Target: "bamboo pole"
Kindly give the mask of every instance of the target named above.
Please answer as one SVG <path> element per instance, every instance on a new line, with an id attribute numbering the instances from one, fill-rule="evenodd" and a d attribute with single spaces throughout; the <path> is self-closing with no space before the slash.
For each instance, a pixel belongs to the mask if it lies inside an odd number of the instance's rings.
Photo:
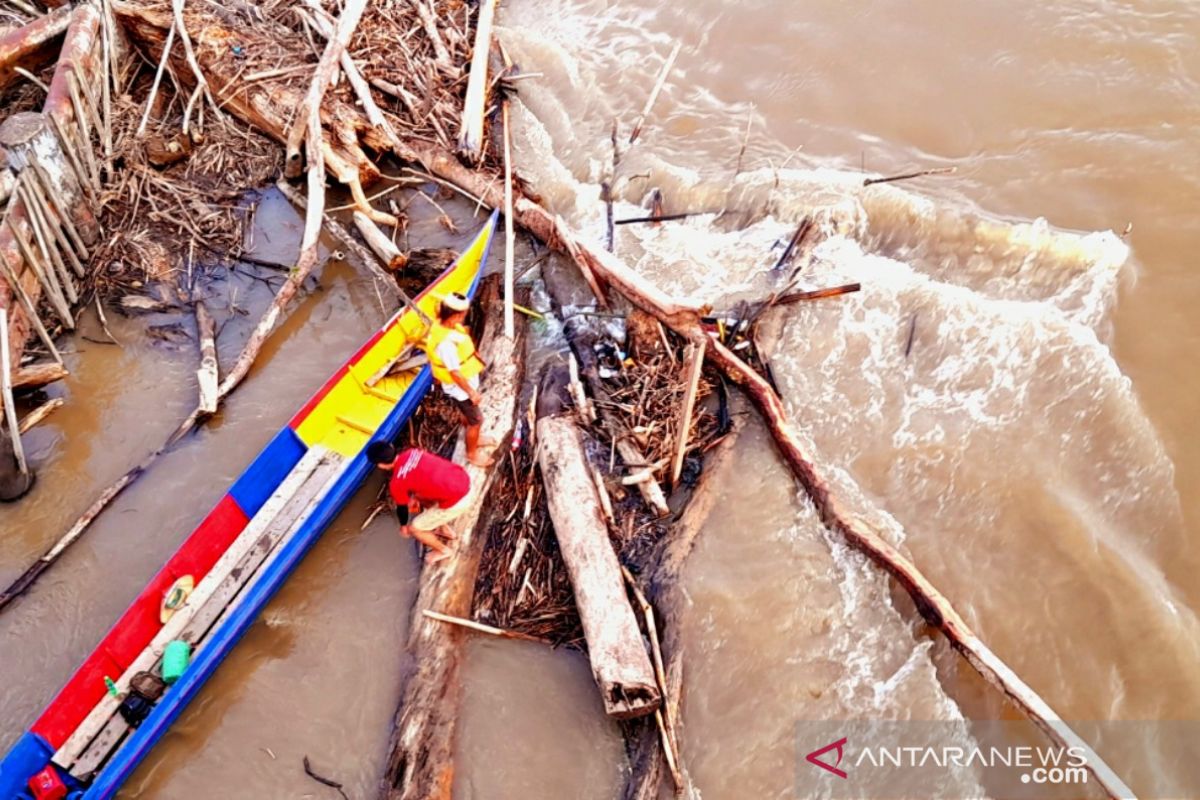
<path id="1" fill-rule="evenodd" d="M 21 474 L 28 476 L 29 472 L 21 441 L 20 427 L 18 421 L 13 393 L 8 325 L 8 309 L 0 306 L 0 389 L 3 393 L 0 397 L 4 404 L 4 408 L 14 452 Z"/>

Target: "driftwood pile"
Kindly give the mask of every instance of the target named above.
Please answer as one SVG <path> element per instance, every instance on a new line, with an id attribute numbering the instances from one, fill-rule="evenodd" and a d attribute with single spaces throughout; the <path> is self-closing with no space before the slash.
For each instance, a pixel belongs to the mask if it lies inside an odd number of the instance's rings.
<path id="1" fill-rule="evenodd" d="M 423 573 L 410 641 L 417 667 L 404 689 L 383 786 L 387 798 L 449 798 L 454 785 L 453 745 L 462 639 L 470 628 L 579 645 L 581 629 L 606 709 L 615 718 L 643 717 L 626 727 L 635 757 L 627 797 L 654 798 L 664 764 L 678 792 L 687 787 L 675 732 L 680 710 L 679 653 L 670 591 L 703 514 L 704 488 L 678 520 L 671 514 L 699 473 L 697 455 L 728 431 L 720 381 L 740 386 L 766 422 L 786 462 L 827 526 L 895 577 L 922 613 L 988 681 L 1015 701 L 1058 745 L 1084 747 L 1093 776 L 1114 797 L 1132 796 L 1104 762 L 986 647 L 907 557 L 841 506 L 806 452 L 771 381 L 752 326 L 731 326 L 698 302 L 667 296 L 608 251 L 581 238 L 528 192 L 506 159 L 503 100 L 514 88 L 502 52 L 492 57 L 495 0 L 484 0 L 478 8 L 451 0 L 294 2 L 109 0 L 106 7 L 142 64 L 115 82 L 113 141 L 106 151 L 108 205 L 122 225 L 135 227 L 144 207 L 150 222 L 174 227 L 176 249 L 166 273 L 184 274 L 200 249 L 236 255 L 241 208 L 212 164 L 226 158 L 244 165 L 236 180 L 254 180 L 281 167 L 285 177 L 307 176 L 306 228 L 297 263 L 240 356 L 220 381 L 216 399 L 203 398 L 172 442 L 184 438 L 243 379 L 307 274 L 316 266 L 316 237 L 322 226 L 359 250 L 366 250 L 325 213 L 326 173 L 349 191 L 359 232 L 376 254 L 364 257 L 376 275 L 403 265 L 404 209 L 389 183 L 415 178 L 449 187 L 492 208 L 564 257 L 542 273 L 558 308 L 574 307 L 561 284 L 567 264 L 576 269 L 600 310 L 628 318 L 631 341 L 611 341 L 588 319 L 563 319 L 573 355 L 534 382 L 522 381 L 518 325 L 490 322 L 485 351 L 493 367 L 484 389 L 486 428 L 504 439 L 499 467 L 472 475 L 480 491 L 470 516 L 461 522 L 458 557 Z M 142 257 L 135 230 L 105 254 L 109 266 Z M 799 228 L 788 253 L 812 246 L 812 223 Z M 636 123 L 631 145 L 654 107 L 652 97 Z M 745 318 L 767 306 L 811 297 L 769 298 Z M 668 63 L 654 93 L 671 77 Z"/>

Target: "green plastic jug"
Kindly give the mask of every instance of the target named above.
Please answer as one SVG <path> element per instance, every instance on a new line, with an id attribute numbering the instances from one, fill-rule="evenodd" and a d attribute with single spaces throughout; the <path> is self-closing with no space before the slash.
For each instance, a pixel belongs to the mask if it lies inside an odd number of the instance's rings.
<path id="1" fill-rule="evenodd" d="M 162 680 L 169 685 L 175 683 L 182 675 L 189 663 L 191 654 L 191 646 L 186 640 L 173 640 L 167 644 L 163 652 L 162 671 Z"/>

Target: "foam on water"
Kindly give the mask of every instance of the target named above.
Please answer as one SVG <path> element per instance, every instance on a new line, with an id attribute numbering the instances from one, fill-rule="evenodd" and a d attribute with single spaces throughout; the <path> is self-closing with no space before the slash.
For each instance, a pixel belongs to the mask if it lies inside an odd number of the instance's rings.
<path id="1" fill-rule="evenodd" d="M 690 211 L 693 217 L 659 226 L 619 226 L 616 254 L 665 290 L 729 309 L 739 300 L 781 289 L 787 278 L 770 270 L 805 214 L 817 220 L 821 244 L 798 259 L 800 289 L 860 281 L 861 293 L 789 307 L 782 314 L 772 369 L 803 441 L 844 506 L 890 541 L 902 545 L 991 645 L 1066 717 L 1099 719 L 1200 713 L 1200 698 L 1184 678 L 1153 686 L 1147 675 L 1184 674 L 1200 653 L 1194 582 L 1170 555 L 1187 545 L 1173 464 L 1108 346 L 1116 297 L 1136 277 L 1127 244 L 1111 232 L 1070 232 L 1040 220 L 1002 220 L 947 190 L 925 197 L 894 183 L 863 187 L 863 177 L 791 152 L 757 127 L 743 170 L 733 168 L 747 111 L 683 80 L 686 64 L 659 101 L 649 139 L 623 151 L 615 183 L 616 217 L 643 215 L 653 188 L 664 192 L 667 212 Z M 547 80 L 524 83 L 517 150 L 520 169 L 552 207 L 592 241 L 604 241 L 606 221 L 599 183 L 614 178 L 608 128 L 613 117 L 640 108 L 667 44 L 655 32 L 655 13 L 579 0 L 517 5 L 507 11 L 504 40 L 525 69 L 547 72 Z M 957 704 L 938 687 L 929 645 L 898 634 L 885 578 L 858 553 L 823 531 L 802 497 L 798 516 L 749 533 L 799 543 L 819 538 L 836 590 L 836 613 L 818 612 L 789 578 L 817 555 L 801 550 L 766 567 L 762 580 L 802 599 L 775 625 L 734 639 L 719 621 L 741 620 L 721 585 L 739 586 L 737 576 L 695 572 L 688 582 L 703 623 L 691 644 L 750 675 L 770 675 L 771 638 L 803 633 L 822 618 L 834 627 L 818 646 L 838 667 L 836 712 L 812 702 L 810 712 L 866 717 L 962 719 Z M 1100 624 L 1110 636 L 1146 645 L 1120 654 L 1079 641 L 1078 631 Z M 762 494 L 750 488 L 727 501 L 751 518 Z M 776 730 L 770 709 L 761 708 L 759 733 L 738 734 L 768 741 Z M 1150 747 L 1122 766 L 1156 763 Z M 1104 677 L 1101 687 L 1069 678 L 1070 673 Z M 701 739 L 720 738 L 720 730 L 703 729 Z M 807 591 L 820 595 L 817 570 Z M 688 702 L 720 705 L 717 696 Z M 747 652 L 729 656 L 735 641 Z"/>

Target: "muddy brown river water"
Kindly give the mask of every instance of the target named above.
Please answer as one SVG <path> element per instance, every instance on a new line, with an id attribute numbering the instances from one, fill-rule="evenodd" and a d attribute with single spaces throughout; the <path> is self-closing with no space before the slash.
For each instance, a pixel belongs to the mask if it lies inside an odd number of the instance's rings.
<path id="1" fill-rule="evenodd" d="M 1147 720 L 1136 737 L 1110 727 L 1099 734 L 1100 750 L 1143 797 L 1200 797 L 1200 634 L 1197 536 L 1200 532 L 1200 394 L 1197 250 L 1200 246 L 1200 7 L 1182 0 L 931 3 L 515 0 L 501 8 L 501 38 L 524 70 L 542 75 L 522 82 L 518 166 L 550 204 L 584 232 L 601 235 L 612 118 L 629 128 L 674 40 L 684 43 L 677 67 L 640 141 L 621 158 L 618 216 L 629 215 L 654 185 L 663 188 L 668 210 L 713 212 L 656 229 L 621 228 L 617 251 L 666 288 L 715 301 L 772 285 L 769 269 L 800 216 L 813 206 L 837 204 L 851 224 L 816 253 L 805 283 L 863 282 L 861 294 L 795 308 L 782 323 L 773 369 L 799 426 L 850 508 L 902 545 L 998 652 L 1068 720 Z M 840 796 L 801 769 L 805 725 L 830 720 L 942 720 L 1004 716 L 1008 711 L 859 557 L 825 535 L 755 426 L 749 426 L 687 572 L 685 757 L 704 800 Z M 304 754 L 356 798 L 373 796 L 405 660 L 403 645 L 418 565 L 386 519 L 359 531 L 375 482 L 341 516 L 124 792 L 125 797 L 329 797 L 300 768 Z M 38 586 L 0 618 L 0 746 L 10 743 L 271 433 L 383 317 L 368 277 L 334 262 L 284 327 L 218 421 L 157 465 Z M 624 776 L 620 732 L 603 718 L 584 659 L 531 646 L 478 640 L 470 648 L 456 796 L 476 800 L 617 798 Z M 65 407 L 27 438 L 42 481 L 27 501 L 0 510 L 0 579 L 8 579 L 53 540 L 101 488 L 153 449 L 190 407 L 194 353 L 149 343 L 141 321 L 113 321 L 123 349 L 75 341 Z M 862 191 L 858 170 L 888 173 L 953 165 L 955 174 Z M 994 793 L 986 777 L 946 776 L 943 797 Z M 288 214 L 267 211 L 267 233 L 280 248 L 298 233 Z M 430 218 L 410 234 L 419 247 L 455 244 Z M 221 350 L 231 359 L 248 324 L 236 313 Z M 245 280 L 238 303 L 252 309 L 266 301 L 262 285 Z M 750 134 L 740 174 L 734 171 L 748 121 Z"/>

